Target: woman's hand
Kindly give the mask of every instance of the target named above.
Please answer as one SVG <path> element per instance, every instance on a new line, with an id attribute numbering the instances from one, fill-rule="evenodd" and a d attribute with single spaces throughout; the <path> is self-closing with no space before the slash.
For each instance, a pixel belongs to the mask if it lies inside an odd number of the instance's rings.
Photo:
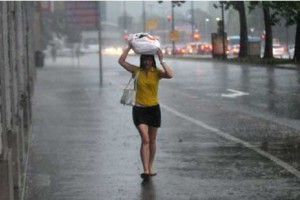
<path id="1" fill-rule="evenodd" d="M 129 52 L 132 48 L 132 46 L 129 42 L 127 47 L 123 52 L 118 61 L 118 63 L 128 71 L 132 73 L 134 69 L 134 66 L 131 64 L 127 62 L 126 61 L 127 56 Z"/>
<path id="2" fill-rule="evenodd" d="M 163 60 L 163 54 L 161 49 L 160 48 L 157 50 L 157 54 L 161 63 Z"/>
<path id="3" fill-rule="evenodd" d="M 157 50 L 157 54 L 159 58 L 161 64 L 164 70 L 162 71 L 161 72 L 159 76 L 161 77 L 159 78 L 167 78 L 169 79 L 173 77 L 173 72 L 172 70 L 168 65 L 163 59 L 164 56 L 161 49 L 160 48 Z"/>

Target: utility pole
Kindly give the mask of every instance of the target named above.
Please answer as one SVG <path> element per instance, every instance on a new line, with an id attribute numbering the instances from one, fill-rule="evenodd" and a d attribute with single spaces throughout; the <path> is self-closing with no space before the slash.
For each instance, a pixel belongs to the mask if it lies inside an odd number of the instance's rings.
<path id="1" fill-rule="evenodd" d="M 193 39 L 194 35 L 194 31 L 195 33 L 194 26 L 194 1 L 191 1 L 191 27 L 192 35 L 191 33 L 192 38 L 191 36 L 192 39 L 192 43 L 194 41 L 194 37 Z"/>
<path id="2" fill-rule="evenodd" d="M 176 30 L 175 29 L 174 16 L 174 5 L 171 1 L 171 5 L 172 17 L 172 31 Z M 172 54 L 175 55 L 175 42 L 173 39 L 172 44 Z"/>
<path id="3" fill-rule="evenodd" d="M 123 4 L 123 8 L 124 18 L 124 22 L 123 20 L 124 24 L 123 22 L 124 30 L 126 30 L 126 20 L 127 22 L 126 18 L 127 20 L 126 11 L 126 1 L 124 1 Z"/>
<path id="4" fill-rule="evenodd" d="M 99 71 L 100 83 L 100 87 L 104 86 L 103 85 L 103 77 L 102 60 L 102 50 L 101 37 L 102 39 L 101 32 L 101 9 L 100 11 L 101 5 L 100 6 L 101 2 L 101 1 L 99 1 L 98 4 L 98 36 L 99 52 Z"/>
<path id="5" fill-rule="evenodd" d="M 142 1 L 143 9 L 143 32 L 146 32 L 146 16 L 145 5 L 145 1 Z"/>
<path id="6" fill-rule="evenodd" d="M 224 2 L 221 2 L 222 17 L 222 35 L 223 49 L 223 60 L 227 59 L 226 58 L 226 54 L 225 41 L 225 34 L 224 19 Z"/>
<path id="7" fill-rule="evenodd" d="M 175 31 L 174 12 L 174 7 L 177 6 L 181 6 L 181 4 L 182 4 L 186 1 L 171 1 L 170 4 L 171 2 L 171 6 L 172 18 L 171 16 L 172 24 L 172 29 L 170 33 L 174 33 Z M 175 54 L 175 42 L 173 38 L 172 40 L 172 52 L 174 56 Z M 162 3 L 164 1 L 158 1 L 158 3 Z M 178 34 L 177 31 L 176 33 Z"/>

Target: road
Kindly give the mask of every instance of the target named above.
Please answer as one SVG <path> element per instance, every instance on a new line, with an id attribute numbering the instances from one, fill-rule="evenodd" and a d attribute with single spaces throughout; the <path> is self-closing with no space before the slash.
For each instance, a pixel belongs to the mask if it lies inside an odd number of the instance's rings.
<path id="1" fill-rule="evenodd" d="M 159 96 L 162 108 L 162 127 L 159 131 L 158 140 L 158 149 L 155 168 L 159 174 L 146 184 L 142 183 L 139 174 L 142 170 L 139 158 L 139 137 L 132 123 L 131 108 L 122 106 L 118 102 L 124 86 L 129 78 L 129 74 L 117 64 L 117 56 L 103 56 L 104 86 L 99 88 L 98 58 L 94 55 L 82 57 L 79 66 L 68 58 L 59 58 L 56 63 L 47 60 L 45 67 L 38 70 L 37 82 L 34 103 L 33 132 L 31 138 L 29 162 L 27 177 L 26 194 L 28 200 L 48 200 L 83 199 L 87 200 L 126 199 L 150 199 L 154 200 L 181 199 L 185 200 L 194 199 L 208 200 L 217 199 L 235 200 L 246 199 L 300 199 L 300 124 L 300 100 L 300 72 L 295 70 L 275 69 L 266 67 L 205 61 L 190 61 L 165 59 L 174 71 L 174 79 L 161 81 Z M 138 64 L 138 57 L 130 56 L 128 61 Z"/>

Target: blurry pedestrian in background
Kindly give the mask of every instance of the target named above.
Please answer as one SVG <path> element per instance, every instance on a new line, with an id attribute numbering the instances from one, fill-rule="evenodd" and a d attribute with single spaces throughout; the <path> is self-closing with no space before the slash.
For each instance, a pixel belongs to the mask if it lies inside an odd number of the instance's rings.
<path id="1" fill-rule="evenodd" d="M 54 63 L 56 61 L 57 51 L 55 43 L 51 43 L 51 56 Z"/>
<path id="2" fill-rule="evenodd" d="M 134 76 L 139 72 L 137 80 L 137 85 L 136 100 L 132 110 L 134 124 L 139 132 L 141 139 L 140 155 L 143 167 L 143 172 L 140 176 L 145 180 L 149 180 L 150 177 L 157 175 L 153 168 L 153 162 L 155 157 L 156 149 L 156 138 L 158 129 L 161 125 L 161 113 L 157 93 L 158 95 L 158 90 L 159 80 L 163 78 L 169 79 L 173 77 L 173 73 L 172 70 L 164 60 L 162 51 L 158 48 L 157 54 L 161 65 L 163 69 L 159 69 L 156 67 L 156 63 L 154 55 L 140 55 L 140 67 L 131 64 L 126 61 L 127 56 L 132 47 L 130 44 L 125 50 L 118 60 L 119 64 Z"/>

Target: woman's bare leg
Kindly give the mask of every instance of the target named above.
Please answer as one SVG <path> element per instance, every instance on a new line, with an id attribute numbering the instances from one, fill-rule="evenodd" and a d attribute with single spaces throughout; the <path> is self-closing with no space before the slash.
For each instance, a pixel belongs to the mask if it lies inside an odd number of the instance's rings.
<path id="1" fill-rule="evenodd" d="M 144 173 L 149 174 L 150 172 L 149 166 L 150 154 L 149 146 L 150 140 L 148 130 L 148 126 L 144 124 L 139 124 L 137 128 L 139 132 L 141 137 L 141 141 L 140 154 L 143 167 Z"/>
<path id="2" fill-rule="evenodd" d="M 153 170 L 153 162 L 155 157 L 156 151 L 156 138 L 158 129 L 157 127 L 153 127 L 149 126 L 149 130 L 148 128 L 150 143 L 149 144 L 149 154 L 150 152 L 149 157 L 149 173 L 151 174 L 156 173 Z"/>

